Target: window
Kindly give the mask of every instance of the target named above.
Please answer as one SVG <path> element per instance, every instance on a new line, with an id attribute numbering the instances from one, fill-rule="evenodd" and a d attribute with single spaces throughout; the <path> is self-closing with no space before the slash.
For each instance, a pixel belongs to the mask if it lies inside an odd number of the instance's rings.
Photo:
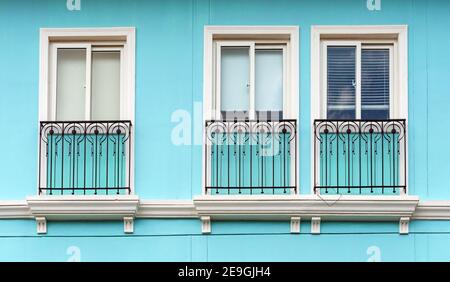
<path id="1" fill-rule="evenodd" d="M 323 74 L 323 80 L 325 84 L 323 88 L 327 100 L 323 99 L 326 105 L 326 118 L 333 120 L 359 119 L 370 120 L 385 120 L 391 118 L 394 105 L 391 101 L 392 94 L 393 72 L 393 43 L 370 43 L 370 41 L 344 41 L 323 41 L 322 58 L 324 63 Z"/>
<path id="2" fill-rule="evenodd" d="M 396 195 L 407 193 L 408 149 L 407 134 L 408 98 L 408 69 L 407 26 L 313 26 L 311 34 L 311 119 L 313 123 L 311 135 L 312 139 L 311 153 L 313 168 L 311 172 L 312 185 L 311 189 L 313 193 L 357 195 L 379 195 L 383 194 Z"/>
<path id="3" fill-rule="evenodd" d="M 232 120 L 247 120 L 266 119 L 271 120 L 298 119 L 298 27 L 294 26 L 206 26 L 205 31 L 205 42 L 204 99 L 205 109 L 204 116 L 205 120 L 215 119 Z"/>
<path id="4" fill-rule="evenodd" d="M 78 196 L 93 195 L 127 195 L 133 193 L 134 170 L 133 165 L 134 137 L 132 128 L 134 121 L 134 51 L 135 33 L 134 28 L 83 28 L 79 29 L 41 29 L 40 88 L 39 116 L 40 120 L 39 135 L 39 195 L 74 195 Z"/>
<path id="5" fill-rule="evenodd" d="M 203 166 L 204 171 L 203 184 L 205 194 L 249 195 L 270 194 L 277 195 L 296 194 L 298 185 L 297 168 L 297 134 L 298 102 L 298 27 L 286 26 L 209 26 L 205 28 L 204 87 L 204 103 L 205 135 Z"/>
<path id="6" fill-rule="evenodd" d="M 41 29 L 40 117 L 40 121 L 119 120 L 134 120 L 134 28 L 89 28 L 71 29 L 59 28 L 55 29 Z"/>
<path id="7" fill-rule="evenodd" d="M 356 119 L 371 120 L 406 119 L 408 112 L 408 68 L 407 26 L 397 25 L 387 26 L 312 26 L 311 38 L 311 119 L 326 119 L 335 120 Z"/>
<path id="8" fill-rule="evenodd" d="M 216 106 L 220 111 L 219 115 L 223 120 L 236 119 L 262 119 L 279 120 L 283 118 L 283 98 L 285 95 L 286 84 L 285 80 L 286 44 L 272 44 L 256 41 L 235 41 L 231 42 L 227 41 L 216 41 L 216 47 L 217 53 L 216 60 L 217 72 L 216 79 Z"/>
<path id="9" fill-rule="evenodd" d="M 122 90 L 123 80 L 122 62 L 123 52 L 123 44 L 106 46 L 92 44 L 74 44 L 58 43 L 52 44 L 51 53 L 51 57 L 52 65 L 50 71 L 52 78 L 51 98 L 53 107 L 51 111 L 54 115 L 54 119 L 59 121 L 80 120 L 121 120 L 120 111 L 121 100 L 124 94 Z"/>

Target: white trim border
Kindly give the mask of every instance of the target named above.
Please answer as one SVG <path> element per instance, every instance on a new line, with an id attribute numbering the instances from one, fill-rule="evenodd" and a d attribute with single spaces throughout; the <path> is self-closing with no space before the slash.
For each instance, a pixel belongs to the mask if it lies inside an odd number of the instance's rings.
<path id="1" fill-rule="evenodd" d="M 396 220 L 402 217 L 411 217 L 411 220 L 450 220 L 450 200 L 437 200 L 421 201 L 415 196 L 327 196 L 307 195 L 292 195 L 290 196 L 262 196 L 233 198 L 233 196 L 200 196 L 190 200 L 139 200 L 137 196 L 96 196 L 87 196 L 87 199 L 53 196 L 37 196 L 29 197 L 25 200 L 0 200 L 0 219 L 32 219 L 37 216 L 42 215 L 60 220 L 69 220 L 94 215 L 90 219 L 114 219 L 114 213 L 119 220 L 128 215 L 132 215 L 136 218 L 198 218 L 203 215 L 208 215 L 215 219 L 263 219 L 289 220 L 293 217 L 300 217 L 304 219 L 311 219 L 314 215 L 329 220 L 347 221 L 362 220 Z M 100 202 L 103 208 L 95 208 Z"/>
<path id="2" fill-rule="evenodd" d="M 0 220 L 15 219 L 34 219 L 40 222 L 44 220 L 66 221 L 75 220 L 125 220 L 129 223 L 136 218 L 150 219 L 161 218 L 170 218 L 210 220 L 281 220 L 294 222 L 299 225 L 300 219 L 309 221 L 318 218 L 322 221 L 396 221 L 405 223 L 411 220 L 450 220 L 450 200 L 420 201 L 418 196 L 332 196 L 304 195 L 236 197 L 230 196 L 200 196 L 190 200 L 141 200 L 135 195 L 125 196 L 88 196 L 83 198 L 76 196 L 37 196 L 29 197 L 25 200 L 0 200 Z M 409 231 L 405 225 L 400 224 L 401 234 L 405 234 Z M 127 233 L 133 232 L 133 226 L 125 229 Z M 299 232 L 299 226 L 292 229 L 293 233 Z"/>

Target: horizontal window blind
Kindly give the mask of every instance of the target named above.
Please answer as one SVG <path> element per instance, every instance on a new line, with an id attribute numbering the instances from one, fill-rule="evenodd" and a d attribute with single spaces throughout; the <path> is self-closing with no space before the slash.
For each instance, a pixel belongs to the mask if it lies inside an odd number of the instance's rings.
<path id="1" fill-rule="evenodd" d="M 327 51 L 327 118 L 332 119 L 355 119 L 355 104 L 356 90 L 355 86 L 356 80 L 356 46 L 328 46 Z"/>
<path id="2" fill-rule="evenodd" d="M 362 49 L 361 54 L 361 117 L 364 119 L 385 119 L 389 118 L 390 72 L 390 54 L 389 49 Z"/>

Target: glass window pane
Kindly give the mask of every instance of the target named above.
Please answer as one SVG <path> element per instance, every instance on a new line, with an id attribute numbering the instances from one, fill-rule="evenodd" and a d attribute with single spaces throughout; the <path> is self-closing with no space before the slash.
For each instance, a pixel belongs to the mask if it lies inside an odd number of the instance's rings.
<path id="1" fill-rule="evenodd" d="M 283 109 L 283 50 L 256 50 L 255 61 L 255 106 L 258 116 L 262 115 L 266 113 L 268 119 L 276 113 L 281 113 Z"/>
<path id="2" fill-rule="evenodd" d="M 356 47 L 352 46 L 329 46 L 327 49 L 327 119 L 354 119 L 356 109 L 355 104 L 356 84 Z"/>
<path id="3" fill-rule="evenodd" d="M 361 115 L 362 119 L 389 119 L 390 69 L 389 49 L 362 49 L 361 58 Z"/>
<path id="4" fill-rule="evenodd" d="M 69 120 L 84 120 L 85 116 L 86 74 L 86 49 L 58 49 L 57 54 L 57 70 L 56 93 L 56 119 L 60 121 Z"/>
<path id="5" fill-rule="evenodd" d="M 91 77 L 92 75 L 91 90 L 91 116 L 93 120 L 120 120 L 120 51 L 109 51 L 105 52 L 101 52 L 92 52 L 92 70 Z"/>
<path id="6" fill-rule="evenodd" d="M 249 47 L 222 47 L 221 52 L 221 82 L 220 86 L 221 96 L 221 110 L 223 114 L 227 114 L 227 119 L 229 113 L 237 112 L 243 114 L 248 115 L 249 105 L 249 74 L 250 68 Z"/>

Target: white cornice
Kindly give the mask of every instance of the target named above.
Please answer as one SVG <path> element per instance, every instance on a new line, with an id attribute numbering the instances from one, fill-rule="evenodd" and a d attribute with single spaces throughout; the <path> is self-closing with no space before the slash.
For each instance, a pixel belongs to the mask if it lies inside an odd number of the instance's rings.
<path id="1" fill-rule="evenodd" d="M 143 218 L 194 218 L 198 217 L 194 204 L 192 200 L 141 200 L 139 206 L 136 217 Z"/>
<path id="2" fill-rule="evenodd" d="M 58 40 L 64 37 L 67 41 L 67 37 L 70 37 L 78 39 L 84 39 L 94 37 L 98 37 L 107 38 L 114 37 L 115 39 L 119 36 L 122 36 L 124 38 L 136 35 L 135 34 L 135 27 L 109 27 L 105 28 L 101 27 L 95 27 L 93 28 L 41 28 L 40 31 L 41 37 L 45 37 L 54 40 Z"/>
<path id="3" fill-rule="evenodd" d="M 256 25 L 253 26 L 249 25 L 206 25 L 204 28 L 204 32 L 206 36 L 221 35 L 223 34 L 228 35 L 234 35 L 238 34 L 249 35 L 261 35 L 259 34 L 268 35 L 272 34 L 279 35 L 291 35 L 299 32 L 299 26 L 293 25 L 292 26 L 286 25 L 279 25 L 281 26 L 274 25 L 270 26 Z"/>
<path id="4" fill-rule="evenodd" d="M 0 201 L 0 219 L 20 219 L 33 218 L 26 201 L 24 200 L 7 200 L 5 201 Z"/>
<path id="5" fill-rule="evenodd" d="M 437 220 L 450 220 L 450 201 L 440 200 L 436 201 L 428 201 L 420 202 L 416 209 L 416 210 L 413 216 L 413 219 Z"/>
<path id="6" fill-rule="evenodd" d="M 397 220 L 402 217 L 411 217 L 420 199 L 415 196 L 327 196 L 307 195 L 297 195 L 295 196 L 263 196 L 241 197 L 237 198 L 232 196 L 219 197 L 213 196 L 204 196 L 193 199 L 199 216 L 207 215 L 212 217 L 212 219 L 233 219 L 237 218 L 242 219 L 288 219 L 292 216 L 299 216 L 303 219 L 309 219 L 313 217 L 319 217 L 326 220 Z"/>
<path id="7" fill-rule="evenodd" d="M 121 219 L 124 217 L 134 217 L 136 213 L 139 203 L 139 198 L 134 195 L 117 195 L 115 196 L 40 196 L 28 197 L 26 200 L 32 215 L 36 217 L 44 217 L 48 219 L 62 220 L 71 219 Z"/>
<path id="8" fill-rule="evenodd" d="M 371 197 L 359 196 L 330 196 L 301 195 L 297 196 L 235 197 L 230 196 L 226 197 L 206 196 L 197 197 L 192 200 L 140 200 L 135 196 L 120 196 L 78 197 L 59 197 L 41 196 L 29 197 L 25 200 L 0 200 L 0 219 L 27 219 L 44 216 L 50 219 L 119 219 L 123 216 L 133 216 L 137 218 L 199 218 L 203 216 L 211 216 L 211 219 L 287 219 L 292 215 L 307 219 L 314 217 L 320 217 L 324 220 L 396 220 L 401 217 L 410 217 L 414 220 L 450 220 L 450 201 L 440 200 L 419 202 L 418 197 L 410 196 L 375 196 Z"/>
<path id="9" fill-rule="evenodd" d="M 358 35 L 368 35 L 372 34 L 381 35 L 388 35 L 390 34 L 398 36 L 398 35 L 407 33 L 408 25 L 312 25 L 311 28 L 312 34 L 317 34 L 326 35 L 330 34 L 334 35 L 341 34 L 349 35 L 347 34 Z"/>

